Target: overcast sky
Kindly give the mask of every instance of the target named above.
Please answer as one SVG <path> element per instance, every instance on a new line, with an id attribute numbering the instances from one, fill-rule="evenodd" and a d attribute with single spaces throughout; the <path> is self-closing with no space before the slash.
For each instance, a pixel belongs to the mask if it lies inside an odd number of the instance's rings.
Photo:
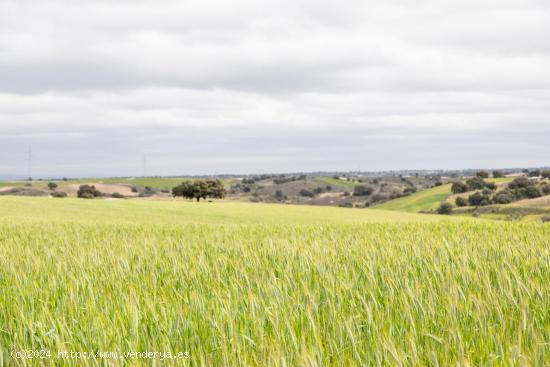
<path id="1" fill-rule="evenodd" d="M 147 175 L 282 172 L 286 171 L 520 167 L 550 165 L 550 0 L 396 0 L 374 1 L 279 0 L 273 1 L 165 0 L 0 0 L 0 174 L 27 175 L 27 150 L 32 147 L 32 176 L 101 176 L 142 175 L 145 154 Z"/>

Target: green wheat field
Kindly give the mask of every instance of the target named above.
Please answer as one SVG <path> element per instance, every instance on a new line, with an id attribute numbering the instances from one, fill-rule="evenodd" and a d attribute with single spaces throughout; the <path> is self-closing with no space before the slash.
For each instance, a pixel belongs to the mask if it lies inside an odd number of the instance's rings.
<path id="1" fill-rule="evenodd" d="M 92 351 L 153 351 L 190 352 L 186 360 L 154 362 L 158 365 L 218 366 L 542 366 L 550 364 L 550 225 L 531 223 L 517 223 L 444 217 L 376 210 L 217 202 L 93 200 L 1 197 L 0 208 L 0 365 L 153 365 L 149 360 L 15 360 L 10 357 L 11 350 Z"/>

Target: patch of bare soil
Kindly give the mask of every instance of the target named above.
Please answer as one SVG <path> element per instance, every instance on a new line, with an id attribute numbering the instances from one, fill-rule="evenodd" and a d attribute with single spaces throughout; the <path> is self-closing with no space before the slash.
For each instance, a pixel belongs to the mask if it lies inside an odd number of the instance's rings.
<path id="1" fill-rule="evenodd" d="M 95 183 L 91 182 L 86 184 L 95 186 L 97 190 L 98 190 L 102 193 L 107 194 L 112 194 L 116 192 L 128 197 L 137 197 L 138 193 L 132 192 L 130 185 L 120 184 L 111 184 Z M 71 184 L 59 189 L 59 191 L 65 191 L 71 194 L 76 194 L 79 188 L 82 184 Z"/>
<path id="2" fill-rule="evenodd" d="M 515 202 L 510 205 L 517 207 L 536 208 L 547 209 L 545 208 L 550 208 L 550 195 L 548 196 L 544 196 L 539 198 L 522 200 Z"/>

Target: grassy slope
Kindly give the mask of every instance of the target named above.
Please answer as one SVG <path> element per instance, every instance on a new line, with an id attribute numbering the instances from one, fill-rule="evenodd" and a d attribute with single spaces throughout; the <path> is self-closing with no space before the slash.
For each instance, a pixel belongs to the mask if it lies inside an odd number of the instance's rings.
<path id="1" fill-rule="evenodd" d="M 425 211 L 437 208 L 451 193 L 450 189 L 452 185 L 447 184 L 441 186 L 423 190 L 409 196 L 404 197 L 392 200 L 374 207 L 376 209 L 407 212 L 414 212 Z"/>
<path id="2" fill-rule="evenodd" d="M 320 176 L 315 179 L 323 183 L 337 187 L 340 187 L 350 189 L 352 192 L 356 185 L 360 185 L 360 183 L 349 181 L 348 181 L 337 179 L 330 177 Z"/>
<path id="3" fill-rule="evenodd" d="M 550 226 L 451 219 L 432 216 L 369 210 L 245 204 L 90 200 L 5 197 L 0 199 L 0 352 L 16 349 L 41 349 L 83 351 L 190 351 L 189 365 L 324 365 L 329 366 L 398 365 L 547 365 L 550 361 L 550 333 L 548 280 L 550 276 Z M 75 359 L 70 364 L 92 365 Z M 150 364 L 135 359 L 130 365 Z M 103 362 L 112 365 L 121 365 L 120 360 Z M 165 361 L 166 365 L 183 365 L 179 362 Z M 51 365 L 61 365 L 63 361 L 53 360 Z M 428 217 L 438 222 L 423 223 Z M 36 359 L 27 365 L 40 365 Z"/>

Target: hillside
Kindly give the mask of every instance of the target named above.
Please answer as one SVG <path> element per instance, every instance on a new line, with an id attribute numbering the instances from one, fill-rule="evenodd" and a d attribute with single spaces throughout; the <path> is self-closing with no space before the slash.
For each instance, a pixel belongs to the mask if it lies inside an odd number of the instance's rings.
<path id="1" fill-rule="evenodd" d="M 373 207 L 375 209 L 379 209 L 393 211 L 409 212 L 411 213 L 423 211 L 429 211 L 435 209 L 451 195 L 451 184 L 445 184 L 445 185 L 423 190 L 408 196 L 392 200 Z"/>

